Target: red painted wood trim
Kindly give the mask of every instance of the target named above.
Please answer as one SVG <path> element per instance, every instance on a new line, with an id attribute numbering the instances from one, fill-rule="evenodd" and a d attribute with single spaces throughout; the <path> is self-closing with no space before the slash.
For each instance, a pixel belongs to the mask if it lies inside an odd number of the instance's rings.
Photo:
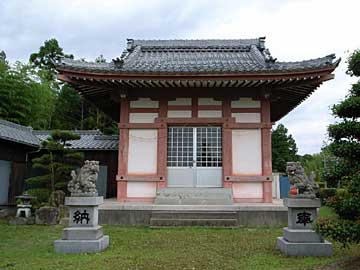
<path id="1" fill-rule="evenodd" d="M 119 155 L 118 162 L 118 175 L 126 175 L 127 173 L 128 160 L 129 136 L 129 130 L 127 129 L 119 129 L 119 142 L 118 151 Z M 120 104 L 120 122 L 121 124 L 128 123 L 129 121 L 129 101 L 127 100 L 122 100 Z M 126 198 L 127 186 L 125 181 L 122 185 L 118 183 L 117 188 L 117 200 L 122 201 Z"/>
<path id="2" fill-rule="evenodd" d="M 166 124 L 162 124 L 161 128 L 158 129 L 157 153 L 157 173 L 159 177 L 160 175 L 160 180 L 161 180 L 165 181 L 161 185 L 156 188 L 158 188 L 167 186 L 167 180 L 166 182 L 167 176 L 167 126 Z M 159 117 L 167 117 L 168 102 L 167 100 L 160 100 Z"/>
<path id="3" fill-rule="evenodd" d="M 193 97 L 192 100 L 192 117 L 194 118 L 198 117 L 198 99 L 197 97 Z"/>
<path id="4" fill-rule="evenodd" d="M 222 110 L 223 106 L 221 105 L 198 105 L 198 110 L 215 110 L 217 111 Z"/>
<path id="5" fill-rule="evenodd" d="M 159 111 L 159 109 L 157 108 L 130 108 L 130 113 L 158 113 Z"/>
<path id="6" fill-rule="evenodd" d="M 231 116 L 231 102 L 230 98 L 227 98 L 223 100 L 222 107 L 223 113 L 223 117 L 228 118 L 232 117 Z"/>
<path id="7" fill-rule="evenodd" d="M 261 109 L 259 108 L 232 108 L 231 111 L 233 113 L 260 113 L 261 111 Z"/>
<path id="8" fill-rule="evenodd" d="M 226 125 L 229 126 L 227 127 L 234 129 L 271 129 L 272 125 L 272 123 L 230 123 Z"/>
<path id="9" fill-rule="evenodd" d="M 227 185 L 228 187 L 228 184 L 226 184 L 226 176 L 228 175 L 232 175 L 232 167 L 233 163 L 232 156 L 232 130 L 228 128 L 223 128 L 222 131 L 223 138 L 222 139 L 222 150 L 223 170 L 223 186 Z"/>
<path id="10" fill-rule="evenodd" d="M 152 129 L 165 128 L 166 126 L 166 124 L 164 123 L 124 123 L 126 124 L 120 123 L 118 126 L 120 130 L 123 129 Z"/>
<path id="11" fill-rule="evenodd" d="M 272 160 L 271 153 L 272 155 L 271 140 L 271 128 L 264 128 L 261 130 L 262 146 L 262 175 L 272 175 Z M 270 123 L 270 101 L 265 99 L 261 100 L 261 119 L 262 123 Z M 271 180 L 263 183 L 263 194 L 264 202 L 272 202 L 272 184 Z"/>
<path id="12" fill-rule="evenodd" d="M 228 175 L 232 175 L 232 167 L 233 163 L 232 158 L 232 131 L 231 129 L 224 126 L 222 130 L 222 149 L 223 171 L 223 187 L 227 188 L 231 188 L 231 184 L 232 185 L 229 181 L 225 181 L 225 176 Z M 231 119 L 231 110 L 230 112 L 231 106 L 231 102 L 229 98 L 227 98 L 223 100 L 222 105 L 222 114 L 225 119 Z M 231 121 L 235 121 L 234 117 Z"/>
<path id="13" fill-rule="evenodd" d="M 188 111 L 192 110 L 192 105 L 169 105 L 168 108 L 168 110 L 173 110 Z"/>
<path id="14" fill-rule="evenodd" d="M 197 118 L 191 117 L 193 118 L 159 118 L 155 119 L 155 122 L 160 123 L 179 124 L 197 124 L 201 125 L 214 124 L 221 124 L 226 123 L 235 122 L 235 118 Z"/>
<path id="15" fill-rule="evenodd" d="M 165 177 L 162 175 L 140 175 L 142 174 L 137 175 L 131 174 L 133 175 L 117 175 L 116 180 L 119 181 L 126 181 L 131 182 L 129 181 L 141 182 L 145 182 L 149 181 L 150 182 L 165 181 Z"/>
<path id="16" fill-rule="evenodd" d="M 122 202 L 124 202 L 126 200 L 127 194 L 127 183 L 128 182 L 124 181 L 119 182 L 121 181 L 117 182 L 117 201 Z"/>
<path id="17" fill-rule="evenodd" d="M 271 181 L 271 176 L 244 176 L 230 175 L 226 175 L 225 178 L 226 181 L 237 182 L 262 182 Z"/>

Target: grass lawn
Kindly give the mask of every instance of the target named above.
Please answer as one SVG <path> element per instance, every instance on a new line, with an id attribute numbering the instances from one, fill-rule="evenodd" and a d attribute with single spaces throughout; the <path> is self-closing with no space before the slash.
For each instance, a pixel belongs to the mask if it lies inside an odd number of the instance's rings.
<path id="1" fill-rule="evenodd" d="M 105 226 L 105 232 L 110 235 L 110 247 L 102 253 L 96 254 L 63 255 L 53 253 L 53 241 L 60 238 L 62 226 L 13 226 L 7 225 L 6 220 L 0 220 L 0 269 L 87 269 L 203 269 L 322 269 L 321 267 L 348 257 L 360 257 L 360 249 L 354 245 L 349 249 L 341 249 L 339 245 L 335 245 L 335 255 L 330 258 L 302 258 L 286 257 L 276 250 L 276 237 L 282 235 L 282 228 L 260 228 L 254 229 L 246 228 L 232 229 L 198 228 L 178 228 L 152 229 L 140 227 Z M 344 269 L 331 267 L 331 269 Z"/>

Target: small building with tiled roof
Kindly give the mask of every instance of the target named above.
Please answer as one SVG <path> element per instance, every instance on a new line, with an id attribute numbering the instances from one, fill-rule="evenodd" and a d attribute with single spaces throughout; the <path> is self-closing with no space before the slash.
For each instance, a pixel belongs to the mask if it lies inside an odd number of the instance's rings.
<path id="1" fill-rule="evenodd" d="M 31 168 L 31 160 L 35 157 L 42 155 L 46 150 L 41 148 L 41 142 L 50 137 L 52 131 L 46 130 L 34 130 L 30 127 L 26 127 L 15 123 L 0 119 L 0 206 L 15 203 L 15 196 L 20 195 L 24 190 L 25 185 L 24 180 L 34 173 Z M 74 150 L 83 152 L 85 159 L 100 161 L 103 186 L 101 191 L 104 197 L 112 197 L 117 194 L 112 191 L 116 190 L 116 183 L 115 179 L 117 171 L 117 165 L 118 135 L 105 135 L 98 130 L 76 130 L 71 132 L 80 135 L 80 139 L 71 141 L 67 147 Z"/>
<path id="2" fill-rule="evenodd" d="M 83 96 L 95 104 L 119 123 L 119 160 L 117 176 L 117 200 L 122 201 L 153 201 L 158 191 L 168 187 L 192 187 L 230 188 L 235 202 L 272 202 L 271 185 L 271 129 L 272 125 L 310 96 L 312 92 L 324 82 L 335 77 L 332 73 L 339 63 L 332 54 L 315 59 L 295 62 L 282 62 L 273 57 L 265 46 L 265 38 L 252 39 L 214 40 L 138 40 L 128 39 L 125 51 L 109 63 L 94 63 L 65 59 L 57 64 L 58 78 L 71 84 Z"/>

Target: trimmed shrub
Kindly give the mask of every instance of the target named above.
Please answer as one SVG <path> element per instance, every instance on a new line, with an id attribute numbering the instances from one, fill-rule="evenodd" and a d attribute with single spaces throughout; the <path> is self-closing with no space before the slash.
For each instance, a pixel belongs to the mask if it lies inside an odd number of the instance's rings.
<path id="1" fill-rule="evenodd" d="M 319 192 L 319 196 L 323 205 L 327 205 L 328 202 L 330 198 L 335 196 L 337 192 L 337 189 L 335 188 L 320 188 Z"/>

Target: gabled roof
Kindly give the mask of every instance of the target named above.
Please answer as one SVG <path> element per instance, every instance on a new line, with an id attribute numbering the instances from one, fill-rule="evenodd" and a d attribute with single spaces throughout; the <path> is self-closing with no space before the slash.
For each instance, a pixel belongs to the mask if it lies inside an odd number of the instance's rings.
<path id="1" fill-rule="evenodd" d="M 66 148 L 77 150 L 118 150 L 118 135 L 103 135 L 100 131 L 96 130 L 76 130 L 70 132 L 80 135 L 80 139 L 78 140 L 66 141 L 71 145 Z M 32 132 L 40 141 L 44 141 L 50 137 L 52 131 L 48 130 L 36 130 Z"/>
<path id="2" fill-rule="evenodd" d="M 30 127 L 27 127 L 20 125 L 1 119 L 0 120 L 0 139 L 16 142 L 17 143 L 39 148 L 41 147 L 41 142 L 45 140 L 50 137 L 52 131 L 48 130 L 34 130 Z M 71 132 L 81 135 L 79 140 L 68 141 L 71 144 L 68 149 L 81 150 L 118 150 L 118 135 L 105 135 L 97 130 L 76 130 Z"/>
<path id="3" fill-rule="evenodd" d="M 330 55 L 323 57 L 304 61 L 292 62 L 279 62 L 271 56 L 269 50 L 265 48 L 265 38 L 259 38 L 257 39 L 206 40 L 138 40 L 128 39 L 127 47 L 120 58 L 116 59 L 109 63 L 94 63 L 69 59 L 63 59 L 57 66 L 58 70 L 88 71 L 92 72 L 111 73 L 144 73 L 159 74 L 163 73 L 168 74 L 174 73 L 178 74 L 209 73 L 282 73 L 332 67 L 337 63 L 332 61 L 336 55 Z"/>
<path id="4" fill-rule="evenodd" d="M 32 129 L 31 127 L 27 127 L 20 125 L 1 119 L 0 120 L 0 139 L 11 141 L 22 144 L 35 147 L 39 147 L 40 143 L 40 140 L 32 133 Z"/>

